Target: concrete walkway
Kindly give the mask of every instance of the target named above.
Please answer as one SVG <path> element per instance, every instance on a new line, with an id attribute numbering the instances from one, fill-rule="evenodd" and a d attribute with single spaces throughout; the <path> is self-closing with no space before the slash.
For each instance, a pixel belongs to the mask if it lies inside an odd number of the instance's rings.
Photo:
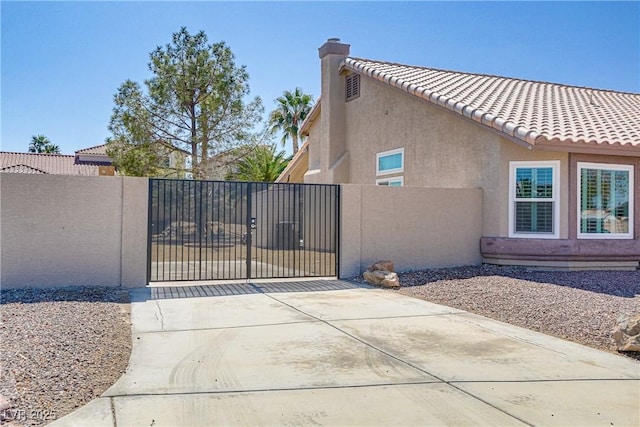
<path id="1" fill-rule="evenodd" d="M 640 426 L 640 364 L 632 360 L 457 310 L 382 290 L 366 288 L 340 281 L 294 283 L 221 285 L 139 289 L 132 292 L 133 351 L 127 373 L 100 398 L 51 425 L 157 426 L 236 425 L 447 425 Z"/>

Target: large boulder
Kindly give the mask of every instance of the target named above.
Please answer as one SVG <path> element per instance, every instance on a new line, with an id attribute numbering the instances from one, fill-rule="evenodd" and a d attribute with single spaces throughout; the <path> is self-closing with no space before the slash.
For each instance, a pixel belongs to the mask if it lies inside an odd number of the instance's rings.
<path id="1" fill-rule="evenodd" d="M 394 265 L 393 261 L 389 260 L 381 260 L 383 261 L 378 261 L 367 267 L 367 271 L 383 271 L 394 272 Z"/>
<path id="2" fill-rule="evenodd" d="M 387 288 L 399 288 L 400 286 L 397 273 L 384 270 L 376 270 L 372 271 L 367 270 L 363 274 L 364 279 L 370 284 Z"/>
<path id="3" fill-rule="evenodd" d="M 640 314 L 635 314 L 630 316 L 619 319 L 619 324 L 616 329 L 612 333 L 612 337 L 615 342 L 618 351 L 629 352 L 640 352 Z"/>

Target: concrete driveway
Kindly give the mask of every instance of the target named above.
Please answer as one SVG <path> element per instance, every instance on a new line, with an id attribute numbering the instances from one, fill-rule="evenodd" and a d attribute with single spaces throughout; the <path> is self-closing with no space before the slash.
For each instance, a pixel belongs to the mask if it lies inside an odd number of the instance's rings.
<path id="1" fill-rule="evenodd" d="M 640 426 L 640 363 L 618 356 L 457 310 L 389 292 L 340 281 L 248 284 L 137 289 L 132 294 L 133 349 L 127 373 L 101 397 L 52 425 L 157 426 L 234 425 L 450 425 Z"/>

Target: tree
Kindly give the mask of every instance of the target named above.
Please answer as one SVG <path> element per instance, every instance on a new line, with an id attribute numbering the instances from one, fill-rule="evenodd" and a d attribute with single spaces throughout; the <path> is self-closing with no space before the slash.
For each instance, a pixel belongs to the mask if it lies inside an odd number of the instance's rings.
<path id="1" fill-rule="evenodd" d="M 284 150 L 276 153 L 276 145 L 263 145 L 256 147 L 246 156 L 238 161 L 236 171 L 229 174 L 226 179 L 245 181 L 264 182 L 274 182 L 280 174 L 286 167 L 290 159 L 286 158 Z"/>
<path id="2" fill-rule="evenodd" d="M 115 104 L 109 127 L 112 136 L 108 140 L 108 154 L 114 159 L 114 163 L 126 173 L 152 175 L 158 171 L 162 159 L 157 142 L 163 142 L 166 150 L 167 146 L 185 150 L 191 153 L 190 171 L 195 179 L 208 178 L 207 168 L 210 159 L 237 146 L 245 144 L 252 139 L 254 127 L 259 122 L 263 110 L 261 100 L 257 97 L 247 103 L 244 98 L 249 94 L 248 75 L 245 66 L 236 66 L 233 53 L 224 42 L 207 44 L 207 35 L 202 31 L 192 36 L 184 26 L 179 32 L 173 34 L 171 43 L 155 49 L 150 55 L 149 69 L 154 76 L 144 82 L 146 94 L 138 83 L 128 80 L 122 84 L 114 97 Z"/>
<path id="3" fill-rule="evenodd" d="M 299 140 L 299 127 L 307 116 L 312 107 L 313 99 L 311 95 L 303 93 L 302 88 L 296 87 L 293 92 L 288 91 L 284 91 L 282 96 L 276 99 L 277 108 L 270 113 L 269 120 L 272 132 L 282 131 L 283 135 L 281 141 L 283 147 L 285 146 L 287 139 L 292 139 L 293 153 L 295 155 L 299 148 L 298 142 Z"/>
<path id="4" fill-rule="evenodd" d="M 43 135 L 38 135 L 36 136 L 32 136 L 31 141 L 28 148 L 28 152 L 33 153 L 38 153 L 59 154 L 61 151 L 59 146 L 51 142 L 47 136 Z"/>

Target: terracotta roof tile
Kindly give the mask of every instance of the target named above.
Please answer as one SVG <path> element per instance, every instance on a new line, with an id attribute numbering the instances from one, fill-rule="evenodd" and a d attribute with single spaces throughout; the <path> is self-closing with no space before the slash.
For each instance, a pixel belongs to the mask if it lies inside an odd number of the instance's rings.
<path id="1" fill-rule="evenodd" d="M 81 154 L 104 155 L 107 156 L 106 151 L 106 144 L 96 146 L 92 147 L 90 147 L 78 150 L 75 153 L 76 155 Z"/>
<path id="2" fill-rule="evenodd" d="M 0 172 L 17 173 L 38 173 L 64 175 L 72 175 L 95 176 L 99 176 L 99 165 L 87 163 L 81 164 L 75 164 L 75 156 L 71 155 L 24 153 L 0 152 Z"/>
<path id="3" fill-rule="evenodd" d="M 13 173 L 34 174 L 46 174 L 46 172 L 36 168 L 27 165 L 21 164 L 17 164 L 19 165 L 8 166 L 1 169 L 0 168 L 0 172 L 7 173 Z"/>
<path id="4" fill-rule="evenodd" d="M 529 145 L 549 143 L 614 145 L 629 148 L 640 148 L 640 94 L 620 92 L 559 84 L 443 70 L 349 57 L 345 59 L 343 67 L 404 90 L 413 95 L 448 109 L 506 134 Z"/>

